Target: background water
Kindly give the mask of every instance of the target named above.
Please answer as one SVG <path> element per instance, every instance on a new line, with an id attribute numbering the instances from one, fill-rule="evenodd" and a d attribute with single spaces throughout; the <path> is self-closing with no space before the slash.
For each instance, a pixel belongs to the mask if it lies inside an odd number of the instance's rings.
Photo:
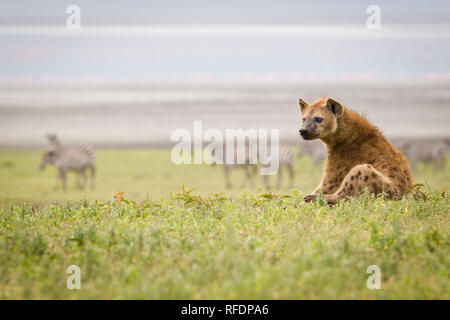
<path id="1" fill-rule="evenodd" d="M 450 137 L 450 83 L 414 84 L 358 84 L 354 83 L 338 84 L 307 84 L 235 86 L 127 86 L 24 88 L 3 88 L 0 93 L 0 146 L 46 146 L 45 134 L 49 132 L 58 133 L 63 141 L 74 143 L 91 143 L 98 146 L 171 146 L 170 135 L 175 128 L 186 128 L 192 132 L 194 120 L 202 120 L 204 129 L 211 128 L 253 128 L 280 129 L 281 139 L 292 143 L 298 142 L 299 112 L 296 101 L 299 96 L 311 102 L 322 96 L 331 96 L 348 107 L 364 114 L 377 126 L 390 137 L 404 137 L 416 139 L 444 137 Z"/>

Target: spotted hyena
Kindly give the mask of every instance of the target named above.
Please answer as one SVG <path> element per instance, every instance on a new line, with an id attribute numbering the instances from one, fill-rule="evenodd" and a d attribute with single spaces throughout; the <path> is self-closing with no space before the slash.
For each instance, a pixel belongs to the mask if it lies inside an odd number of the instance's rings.
<path id="1" fill-rule="evenodd" d="M 302 126 L 299 132 L 303 139 L 308 140 L 320 139 L 325 145 L 327 150 L 326 164 L 322 180 L 313 193 L 305 197 L 305 203 L 314 200 L 319 192 L 323 192 L 323 197 L 330 203 L 335 203 L 350 196 L 357 196 L 363 193 L 366 187 L 372 193 L 379 194 L 384 192 L 392 199 L 398 199 L 410 189 L 412 183 L 412 179 L 407 160 L 383 135 L 376 127 L 369 123 L 367 119 L 355 112 L 348 109 L 338 102 L 330 98 L 323 98 L 311 104 L 299 98 L 298 102 L 300 107 L 302 122 Z"/>

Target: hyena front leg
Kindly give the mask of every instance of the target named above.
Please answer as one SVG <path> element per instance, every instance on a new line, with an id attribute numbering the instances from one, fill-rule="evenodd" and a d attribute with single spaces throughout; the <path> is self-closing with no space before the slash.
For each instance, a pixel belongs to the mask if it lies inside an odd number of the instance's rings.
<path id="1" fill-rule="evenodd" d="M 306 202 L 310 202 L 316 199 L 317 196 L 322 187 L 323 182 L 321 182 L 316 188 L 313 193 L 305 196 L 303 200 L 299 205 L 299 206 L 305 203 Z"/>
<path id="2" fill-rule="evenodd" d="M 370 193 L 378 194 L 385 192 L 390 196 L 394 196 L 394 189 L 389 179 L 370 165 L 366 164 L 353 167 L 344 179 L 338 190 L 332 194 L 324 194 L 323 197 L 331 204 L 336 204 L 339 200 L 353 196 L 357 196 L 363 193 L 366 187 L 367 187 Z"/>
<path id="3" fill-rule="evenodd" d="M 335 185 L 328 183 L 328 185 L 326 181 L 330 181 L 330 177 L 326 176 L 324 176 L 322 181 L 320 183 L 316 188 L 313 193 L 304 197 L 304 202 L 310 202 L 316 199 L 316 198 L 320 191 L 323 194 L 330 194 L 334 193 L 334 191 L 338 189 L 339 185 L 340 184 L 335 184 Z"/>

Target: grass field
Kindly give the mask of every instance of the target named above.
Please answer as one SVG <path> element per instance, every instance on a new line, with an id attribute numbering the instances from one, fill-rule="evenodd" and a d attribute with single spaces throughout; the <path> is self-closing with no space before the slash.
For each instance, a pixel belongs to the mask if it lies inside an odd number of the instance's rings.
<path id="1" fill-rule="evenodd" d="M 314 165 L 309 158 L 298 159 L 296 166 L 296 189 L 283 188 L 271 193 L 256 186 L 247 190 L 226 190 L 221 167 L 171 165 L 168 150 L 102 150 L 98 152 L 98 177 L 96 190 L 76 191 L 70 178 L 68 192 L 52 191 L 56 181 L 54 168 L 39 172 L 40 151 L 1 150 L 0 155 L 0 194 L 2 198 L 0 221 L 0 299 L 38 298 L 75 299 L 103 298 L 196 299 L 342 299 L 450 299 L 450 224 L 448 193 L 443 191 L 450 181 L 449 163 L 443 168 L 420 165 L 415 175 L 415 183 L 424 183 L 423 194 L 410 195 L 399 201 L 390 201 L 368 195 L 330 207 L 322 203 L 313 203 L 297 208 L 297 204 L 318 184 L 322 168 Z M 81 290 L 66 289 L 66 267 L 77 264 L 81 270 Z M 381 290 L 369 290 L 366 285 L 368 265 L 378 265 L 381 270 Z M 242 183 L 243 173 L 234 172 L 236 187 Z"/>
<path id="2" fill-rule="evenodd" d="M 38 170 L 42 155 L 42 151 L 30 151 L 20 150 L 10 151 L 0 150 L 0 195 L 7 198 L 13 197 L 20 202 L 46 202 L 55 200 L 100 199 L 111 198 L 112 194 L 121 191 L 126 191 L 128 199 L 143 200 L 147 199 L 158 200 L 162 197 L 168 197 L 171 192 L 179 192 L 182 185 L 191 188 L 196 188 L 196 192 L 203 195 L 218 192 L 225 192 L 229 195 L 238 195 L 242 189 L 245 179 L 243 170 L 237 170 L 232 173 L 233 189 L 226 190 L 223 170 L 220 166 L 213 167 L 205 165 L 175 165 L 171 162 L 170 150 L 100 150 L 97 154 L 97 187 L 93 190 L 89 188 L 84 191 L 77 190 L 75 186 L 75 174 L 68 174 L 68 191 L 54 188 L 58 185 L 56 169 L 50 166 L 43 171 Z M 310 159 L 304 158 L 296 163 L 296 186 L 302 190 L 312 190 L 317 184 L 321 175 L 322 167 L 313 165 Z M 259 175 L 254 187 L 245 187 L 255 191 L 262 185 L 262 180 Z M 282 186 L 283 191 L 288 191 L 287 175 Z M 277 179 L 271 180 L 273 186 Z"/>

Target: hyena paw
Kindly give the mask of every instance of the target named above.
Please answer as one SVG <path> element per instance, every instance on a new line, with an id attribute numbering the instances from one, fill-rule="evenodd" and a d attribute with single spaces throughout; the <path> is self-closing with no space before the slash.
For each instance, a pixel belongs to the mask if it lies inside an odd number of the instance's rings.
<path id="1" fill-rule="evenodd" d="M 305 196 L 303 201 L 305 202 L 305 203 L 314 201 L 315 200 L 317 196 L 313 194 Z"/>

